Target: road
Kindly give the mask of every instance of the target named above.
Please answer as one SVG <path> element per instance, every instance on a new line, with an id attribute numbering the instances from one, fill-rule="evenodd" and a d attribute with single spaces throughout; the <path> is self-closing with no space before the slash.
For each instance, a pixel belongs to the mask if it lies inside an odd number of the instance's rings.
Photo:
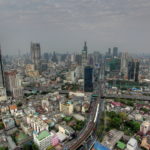
<path id="1" fill-rule="evenodd" d="M 105 97 L 108 98 L 116 98 L 129 99 L 133 99 L 145 101 L 150 101 L 150 96 L 136 95 L 132 95 L 120 94 L 122 95 L 116 94 L 106 94 Z"/>
<path id="2" fill-rule="evenodd" d="M 95 90 L 96 92 L 99 96 L 95 102 L 93 103 L 95 103 L 94 106 L 96 107 L 93 107 L 93 111 L 91 111 L 91 113 L 89 117 L 90 118 L 85 129 L 78 139 L 77 139 L 66 148 L 65 149 L 71 150 L 75 150 L 81 146 L 86 140 L 91 134 L 92 136 L 93 130 L 94 132 L 96 127 L 99 123 L 99 120 L 97 123 L 97 118 L 99 118 L 100 112 L 101 111 L 103 110 L 102 100 L 101 97 L 102 93 L 102 89 L 101 89 L 102 87 L 100 82 L 98 83 L 96 83 L 97 90 L 96 88 Z"/>

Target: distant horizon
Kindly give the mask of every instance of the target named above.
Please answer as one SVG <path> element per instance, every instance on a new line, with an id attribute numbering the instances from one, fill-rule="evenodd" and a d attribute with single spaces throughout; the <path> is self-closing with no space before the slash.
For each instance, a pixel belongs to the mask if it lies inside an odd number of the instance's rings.
<path id="1" fill-rule="evenodd" d="M 0 43 L 5 54 L 17 54 L 19 49 L 22 52 L 30 50 L 30 41 L 38 41 L 41 45 L 42 51 L 51 50 L 49 51 L 57 50 L 61 52 L 70 51 L 68 52 L 79 51 L 82 49 L 83 43 L 86 40 L 88 43 L 89 50 L 94 51 L 103 51 L 107 50 L 107 48 L 115 46 L 119 47 L 121 51 L 125 51 L 133 53 L 149 53 L 150 49 L 150 41 L 149 43 L 150 35 L 150 0 L 81 0 L 22 0 L 0 0 Z"/>

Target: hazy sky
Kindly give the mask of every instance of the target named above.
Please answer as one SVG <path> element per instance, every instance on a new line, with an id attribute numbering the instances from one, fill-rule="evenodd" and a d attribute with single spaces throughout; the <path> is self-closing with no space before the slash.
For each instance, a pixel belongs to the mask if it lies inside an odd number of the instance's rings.
<path id="1" fill-rule="evenodd" d="M 150 0 L 0 0 L 0 42 L 2 46 L 3 53 L 17 53 L 19 49 L 21 52 L 30 51 L 30 42 L 40 42 L 42 51 L 51 51 L 55 50 L 61 52 L 66 51 L 70 52 L 77 51 L 79 52 L 82 49 L 84 40 L 88 41 L 88 47 L 90 51 L 98 50 L 101 51 L 105 51 L 109 47 L 118 46 L 120 51 L 139 52 L 150 52 Z"/>

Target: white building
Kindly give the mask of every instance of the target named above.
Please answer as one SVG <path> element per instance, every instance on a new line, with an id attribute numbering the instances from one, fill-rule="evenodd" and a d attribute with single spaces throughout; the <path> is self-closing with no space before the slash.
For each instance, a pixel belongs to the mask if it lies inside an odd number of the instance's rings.
<path id="1" fill-rule="evenodd" d="M 127 146 L 127 150 L 138 150 L 138 143 L 136 139 L 132 138 L 128 141 Z"/>
<path id="2" fill-rule="evenodd" d="M 33 127 L 33 130 L 37 132 L 38 133 L 39 133 L 44 130 L 47 130 L 47 132 L 49 127 L 48 124 L 43 121 L 42 119 L 37 116 L 30 115 L 28 116 L 27 117 L 27 123 L 32 129 Z"/>
<path id="3" fill-rule="evenodd" d="M 33 134 L 33 138 L 34 142 L 38 147 L 40 150 L 46 150 L 47 147 L 51 145 L 51 141 L 52 135 L 46 130 L 43 131 L 38 134 L 35 132 Z"/>
<path id="4" fill-rule="evenodd" d="M 69 126 L 65 125 L 60 125 L 58 126 L 59 132 L 60 132 L 69 136 L 72 136 L 70 135 L 74 134 L 75 131 Z"/>
<path id="5" fill-rule="evenodd" d="M 140 129 L 140 131 L 144 134 L 146 134 L 149 130 L 150 132 L 150 121 L 145 121 L 141 124 Z"/>
<path id="6" fill-rule="evenodd" d="M 6 101 L 7 100 L 6 89 L 2 87 L 0 87 L 0 101 Z"/>

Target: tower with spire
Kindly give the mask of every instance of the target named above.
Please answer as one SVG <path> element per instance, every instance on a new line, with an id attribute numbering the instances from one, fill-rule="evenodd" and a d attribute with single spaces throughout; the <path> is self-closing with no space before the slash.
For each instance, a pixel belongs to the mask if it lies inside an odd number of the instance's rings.
<path id="1" fill-rule="evenodd" d="M 87 64 L 87 48 L 88 50 L 87 45 L 85 40 L 84 45 L 84 47 L 82 51 L 82 66 L 86 66 Z"/>

